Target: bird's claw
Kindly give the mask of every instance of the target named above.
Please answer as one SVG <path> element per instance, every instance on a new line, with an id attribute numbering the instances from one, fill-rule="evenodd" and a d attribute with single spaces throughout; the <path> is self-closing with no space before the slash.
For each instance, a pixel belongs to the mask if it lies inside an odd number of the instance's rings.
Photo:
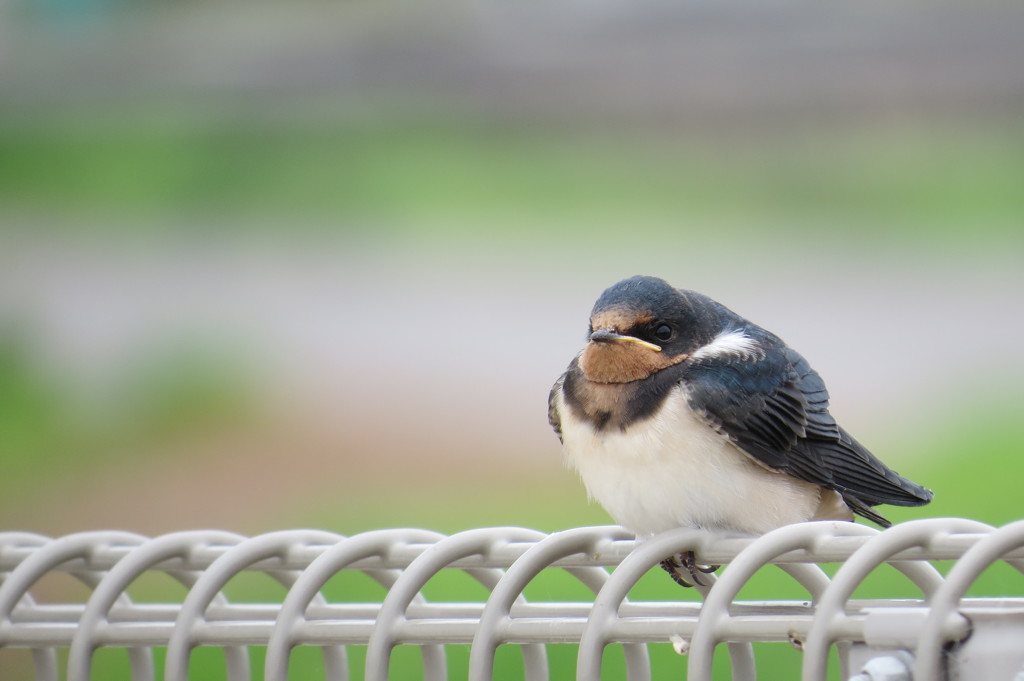
<path id="1" fill-rule="evenodd" d="M 686 588 L 697 586 L 711 586 L 707 582 L 701 579 L 700 574 L 710 574 L 716 571 L 720 566 L 716 565 L 706 565 L 697 563 L 694 551 L 685 551 L 663 560 L 660 564 L 663 569 L 667 571 L 672 579 L 678 584 Z"/>

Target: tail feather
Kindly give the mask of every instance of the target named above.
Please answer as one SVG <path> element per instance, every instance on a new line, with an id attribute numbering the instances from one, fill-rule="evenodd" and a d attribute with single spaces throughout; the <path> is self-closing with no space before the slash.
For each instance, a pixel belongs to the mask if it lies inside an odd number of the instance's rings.
<path id="1" fill-rule="evenodd" d="M 854 513 L 874 522 L 884 529 L 891 527 L 892 523 L 887 519 L 879 514 L 866 504 L 856 497 L 848 494 L 841 494 L 842 498 Z"/>
<path id="2" fill-rule="evenodd" d="M 831 471 L 831 484 L 848 500 L 852 496 L 865 508 L 881 504 L 901 506 L 920 506 L 929 503 L 933 497 L 932 491 L 900 475 L 888 467 L 841 428 L 839 441 L 816 442 L 816 452 L 827 470 Z M 857 513 L 870 517 L 852 506 Z"/>

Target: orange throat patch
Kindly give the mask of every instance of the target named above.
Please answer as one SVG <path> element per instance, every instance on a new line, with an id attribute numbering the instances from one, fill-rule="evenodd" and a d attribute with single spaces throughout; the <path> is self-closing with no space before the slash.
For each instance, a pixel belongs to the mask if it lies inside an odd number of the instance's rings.
<path id="1" fill-rule="evenodd" d="M 643 379 L 658 371 L 681 362 L 687 358 L 686 354 L 669 357 L 661 353 L 634 343 L 622 342 L 591 342 L 587 343 L 579 359 L 579 365 L 587 380 L 599 383 L 626 383 Z"/>

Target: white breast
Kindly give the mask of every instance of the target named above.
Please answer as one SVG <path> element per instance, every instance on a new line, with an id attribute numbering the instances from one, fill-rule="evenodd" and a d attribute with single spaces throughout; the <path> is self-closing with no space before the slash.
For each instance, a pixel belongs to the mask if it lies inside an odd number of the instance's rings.
<path id="1" fill-rule="evenodd" d="M 680 387 L 672 392 L 655 416 L 632 425 L 624 431 L 615 429 L 598 432 L 587 422 L 574 416 L 559 394 L 559 409 L 566 464 L 578 471 L 591 498 L 599 502 L 618 523 L 643 537 L 673 528 L 688 527 L 761 534 L 782 525 L 818 518 L 819 506 L 827 506 L 835 519 L 850 519 L 849 511 L 839 511 L 838 494 L 784 474 L 772 472 L 754 462 L 692 412 Z"/>

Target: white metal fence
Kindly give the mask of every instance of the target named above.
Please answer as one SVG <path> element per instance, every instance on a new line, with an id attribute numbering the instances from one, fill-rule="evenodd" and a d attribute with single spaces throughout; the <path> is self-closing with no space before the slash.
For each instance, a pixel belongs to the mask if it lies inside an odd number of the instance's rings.
<path id="1" fill-rule="evenodd" d="M 424 680 L 467 678 L 478 681 L 495 678 L 498 647 L 509 645 L 521 648 L 520 677 L 532 680 L 550 679 L 549 645 L 577 643 L 576 679 L 600 680 L 607 646 L 622 643 L 626 678 L 637 681 L 666 673 L 652 667 L 648 644 L 672 643 L 685 658 L 672 656 L 671 678 L 711 679 L 715 647 L 726 644 L 733 679 L 755 678 L 754 642 L 789 642 L 802 650 L 802 679 L 826 679 L 830 651 L 837 650 L 842 678 L 897 680 L 966 679 L 1024 681 L 1024 562 L 1024 520 L 997 528 L 964 519 L 927 519 L 900 524 L 883 532 L 859 524 L 824 522 L 787 526 L 756 539 L 729 538 L 690 530 L 675 530 L 638 545 L 621 527 L 586 527 L 550 534 L 519 528 L 474 529 L 448 536 L 420 529 L 379 530 L 346 537 L 322 531 L 292 530 L 247 537 L 220 531 L 187 531 L 150 538 L 121 531 L 86 532 L 53 539 L 29 533 L 0 533 L 0 647 L 31 649 L 30 679 L 91 679 L 98 649 L 126 649 L 131 679 L 187 679 L 194 650 L 208 645 L 223 649 L 224 676 L 230 680 L 257 678 L 248 648 L 265 648 L 262 677 L 272 681 L 288 679 L 290 655 L 297 646 L 317 646 L 322 678 L 347 680 L 353 673 L 349 652 L 359 646 L 365 679 L 386 680 L 395 647 L 418 647 Z M 725 565 L 711 587 L 697 587 L 704 600 L 648 601 L 626 598 L 641 577 L 668 555 L 694 549 L 702 562 Z M 522 592 L 535 577 L 550 569 L 565 570 L 594 594 L 591 601 L 527 602 Z M 767 565 L 777 565 L 807 592 L 803 600 L 737 601 L 739 590 Z M 429 602 L 422 593 L 427 582 L 444 571 L 463 571 L 490 591 L 484 602 Z M 864 579 L 885 563 L 902 573 L 920 593 L 912 599 L 859 600 L 852 597 Z M 284 587 L 279 602 L 245 603 L 229 601 L 224 588 L 235 576 L 253 572 L 268 575 Z M 327 581 L 344 572 L 361 572 L 383 587 L 380 602 L 338 602 L 323 596 Z M 185 586 L 180 602 L 133 602 L 127 590 L 141 575 L 163 573 Z M 966 597 L 967 590 L 990 565 L 1001 560 L 1015 567 L 1013 593 L 1005 597 Z M 37 597 L 47 574 L 69 573 L 89 589 L 78 602 L 44 601 Z M 469 660 L 455 663 L 448 647 L 469 644 Z M 840 562 L 831 579 L 820 565 Z"/>

